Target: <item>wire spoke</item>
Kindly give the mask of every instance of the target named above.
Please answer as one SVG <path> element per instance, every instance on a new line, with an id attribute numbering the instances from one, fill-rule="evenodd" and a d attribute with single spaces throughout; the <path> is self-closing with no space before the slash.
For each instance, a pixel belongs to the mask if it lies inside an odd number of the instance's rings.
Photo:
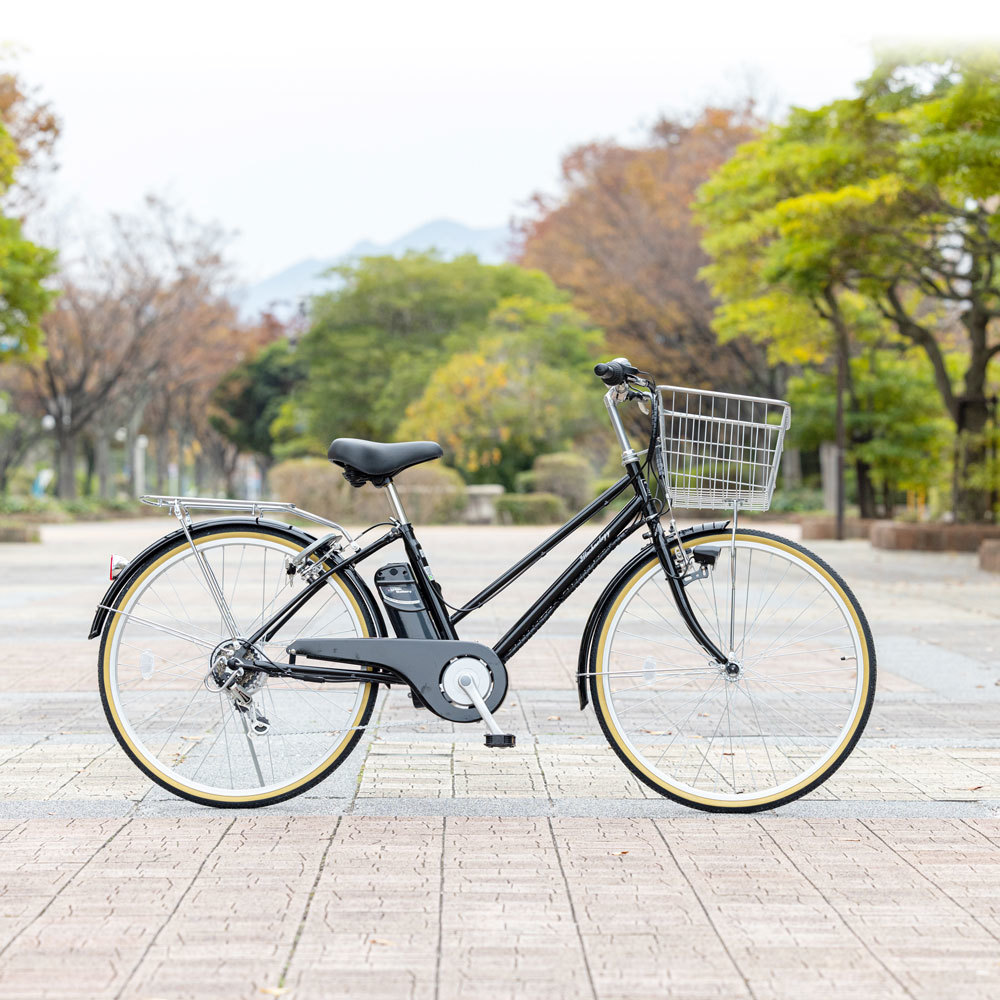
<path id="1" fill-rule="evenodd" d="M 217 794 L 264 795 L 314 771 L 327 760 L 343 734 L 357 731 L 362 707 L 372 690 L 365 682 L 329 688 L 290 679 L 263 676 L 252 670 L 234 679 L 238 687 L 222 692 L 206 690 L 205 678 L 210 668 L 209 655 L 225 637 L 215 632 L 220 609 L 186 552 L 179 558 L 165 560 L 115 613 L 122 618 L 109 654 L 115 663 L 111 696 L 122 724 L 149 765 L 180 787 L 192 787 Z M 264 620 L 287 591 L 286 559 L 290 549 L 283 539 L 268 537 L 266 529 L 253 527 L 244 539 L 199 539 L 199 549 L 235 621 Z M 367 635 L 368 630 L 332 583 L 317 590 L 270 645 L 277 649 L 310 630 L 327 635 Z M 154 656 L 155 672 L 152 678 L 141 678 L 140 653 Z"/>
<path id="2" fill-rule="evenodd" d="M 778 551 L 762 542 L 740 538 L 732 558 L 717 560 L 708 579 L 689 589 L 689 600 L 703 629 L 723 641 L 726 624 L 735 625 L 737 654 L 733 674 L 706 660 L 706 653 L 687 636 L 678 643 L 679 632 L 669 617 L 647 599 L 649 582 L 667 599 L 655 576 L 647 577 L 625 593 L 606 647 L 604 669 L 595 670 L 608 694 L 609 729 L 658 780 L 692 789 L 709 801 L 725 801 L 781 791 L 817 772 L 835 748 L 855 708 L 860 674 L 855 664 L 860 637 L 830 581 L 817 576 L 794 552 Z M 771 672 L 768 664 L 788 657 L 803 669 Z M 724 609 L 720 603 L 720 593 L 727 595 Z M 828 663 L 839 656 L 839 667 Z"/>

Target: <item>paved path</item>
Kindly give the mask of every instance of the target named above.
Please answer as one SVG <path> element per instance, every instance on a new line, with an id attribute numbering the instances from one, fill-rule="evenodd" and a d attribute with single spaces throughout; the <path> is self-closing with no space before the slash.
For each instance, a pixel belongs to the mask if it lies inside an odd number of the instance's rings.
<path id="1" fill-rule="evenodd" d="M 404 724 L 376 731 L 342 769 L 307 795 L 267 811 L 224 814 L 174 799 L 143 779 L 113 743 L 96 700 L 96 645 L 82 639 L 103 586 L 109 553 L 132 554 L 171 524 L 158 520 L 48 527 L 41 546 L 0 546 L 0 788 L 0 988 L 5 998 L 358 997 L 374 998 L 695 997 L 992 997 L 1000 975 L 1000 579 L 978 572 L 972 556 L 875 552 L 859 541 L 814 546 L 850 581 L 872 620 L 880 661 L 880 693 L 867 735 L 839 773 L 809 798 L 758 818 L 697 815 L 655 796 L 631 779 L 601 738 L 591 710 L 579 713 L 573 676 L 578 639 L 587 611 L 613 570 L 601 569 L 510 664 L 513 689 L 500 718 L 518 737 L 518 749 L 501 754 L 483 749 L 478 731 L 430 721 L 397 692 L 379 705 L 379 721 Z M 433 529 L 420 532 L 450 601 L 461 601 L 544 535 L 539 529 Z M 462 628 L 464 636 L 492 641 L 574 554 L 572 540 Z"/>

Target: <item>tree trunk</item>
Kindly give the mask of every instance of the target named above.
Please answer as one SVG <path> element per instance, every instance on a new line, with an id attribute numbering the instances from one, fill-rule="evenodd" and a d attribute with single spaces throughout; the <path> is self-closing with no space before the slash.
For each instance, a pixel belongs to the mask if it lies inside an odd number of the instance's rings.
<path id="1" fill-rule="evenodd" d="M 876 514 L 876 499 L 875 488 L 870 475 L 870 465 L 859 459 L 855 459 L 855 465 L 858 501 L 860 517 L 865 518 L 874 518 Z"/>
<path id="2" fill-rule="evenodd" d="M 84 496 L 89 497 L 93 496 L 93 486 L 96 464 L 96 456 L 94 442 L 89 436 L 84 438 L 83 446 L 85 465 Z"/>
<path id="3" fill-rule="evenodd" d="M 883 513 L 886 518 L 891 519 L 894 517 L 894 488 L 888 481 L 883 484 L 882 492 L 883 496 Z"/>
<path id="4" fill-rule="evenodd" d="M 177 432 L 177 452 L 176 475 L 176 488 L 178 493 L 183 494 L 186 492 L 185 485 L 185 457 L 189 448 L 187 430 L 185 426 L 181 426 Z"/>
<path id="5" fill-rule="evenodd" d="M 782 462 L 783 486 L 787 491 L 802 487 L 801 452 L 796 448 L 786 448 L 783 453 Z"/>
<path id="6" fill-rule="evenodd" d="M 958 399 L 956 419 L 957 430 L 953 484 L 953 507 L 956 520 L 964 522 L 984 522 L 991 511 L 991 500 L 988 479 L 988 454 L 987 425 L 989 417 L 989 402 L 984 396 L 970 398 L 966 397 Z"/>
<path id="7" fill-rule="evenodd" d="M 199 448 L 196 450 L 193 465 L 193 486 L 192 493 L 199 496 L 203 495 L 202 488 L 205 477 L 205 462 L 203 450 Z"/>
<path id="8" fill-rule="evenodd" d="M 991 500 L 987 472 L 988 447 L 986 437 L 990 402 L 985 396 L 987 370 L 991 359 L 987 335 L 991 314 L 974 301 L 972 307 L 961 318 L 969 334 L 970 352 L 963 380 L 963 391 L 960 395 L 955 393 L 947 367 L 944 351 L 930 330 L 913 320 L 904 309 L 897 289 L 894 284 L 887 291 L 887 300 L 892 309 L 883 309 L 884 314 L 896 324 L 900 333 L 922 348 L 932 364 L 938 389 L 947 410 L 955 423 L 956 439 L 952 472 L 952 510 L 957 521 L 983 521 L 991 511 Z"/>
<path id="9" fill-rule="evenodd" d="M 112 490 L 111 452 L 110 436 L 107 428 L 99 425 L 95 434 L 95 460 L 98 483 L 98 494 L 102 500 L 108 500 L 112 498 L 111 494 Z"/>
<path id="10" fill-rule="evenodd" d="M 168 430 L 161 428 L 156 440 L 155 486 L 157 494 L 164 495 L 169 490 L 168 482 L 170 455 L 170 443 Z"/>
<path id="11" fill-rule="evenodd" d="M 76 499 L 77 495 L 75 472 L 76 472 L 76 433 L 63 432 L 58 435 L 56 440 L 57 458 L 57 489 L 58 497 L 63 500 L 69 500 Z"/>
<path id="12" fill-rule="evenodd" d="M 172 440 L 171 429 L 172 409 L 170 405 L 170 399 L 169 394 L 164 398 L 162 416 L 155 430 L 156 452 L 156 492 L 162 495 L 173 489 L 169 484 L 169 469 L 172 452 Z"/>
<path id="13" fill-rule="evenodd" d="M 126 460 L 128 464 L 128 470 L 127 483 L 128 495 L 134 498 L 139 496 L 138 490 L 136 460 L 138 451 L 137 443 L 146 405 L 142 403 L 131 414 L 126 424 L 127 434 L 125 445 Z"/>

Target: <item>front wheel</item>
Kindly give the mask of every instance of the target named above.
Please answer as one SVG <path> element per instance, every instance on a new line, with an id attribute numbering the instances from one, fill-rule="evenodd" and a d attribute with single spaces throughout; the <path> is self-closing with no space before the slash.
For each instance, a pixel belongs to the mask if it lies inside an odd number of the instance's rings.
<path id="1" fill-rule="evenodd" d="M 867 620 L 848 586 L 822 559 L 795 543 L 762 531 L 742 530 L 698 536 L 684 546 L 711 545 L 719 552 L 706 577 L 689 583 L 686 592 L 698 621 L 731 662 L 720 666 L 696 642 L 682 621 L 658 558 L 651 552 L 607 599 L 591 650 L 589 680 L 596 713 L 613 749 L 635 775 L 659 793 L 696 808 L 713 811 L 751 812 L 785 804 L 817 787 L 839 767 L 859 739 L 873 704 L 876 680 L 875 652 Z"/>

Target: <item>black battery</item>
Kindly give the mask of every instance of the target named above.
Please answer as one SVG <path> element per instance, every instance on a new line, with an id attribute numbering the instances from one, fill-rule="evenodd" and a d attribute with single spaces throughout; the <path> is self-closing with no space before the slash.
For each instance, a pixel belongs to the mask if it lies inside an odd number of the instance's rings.
<path id="1" fill-rule="evenodd" d="M 374 578 L 388 619 L 397 637 L 417 639 L 430 639 L 437 638 L 431 619 L 413 576 L 411 567 L 406 563 L 397 563 L 384 566 L 377 570 Z"/>

